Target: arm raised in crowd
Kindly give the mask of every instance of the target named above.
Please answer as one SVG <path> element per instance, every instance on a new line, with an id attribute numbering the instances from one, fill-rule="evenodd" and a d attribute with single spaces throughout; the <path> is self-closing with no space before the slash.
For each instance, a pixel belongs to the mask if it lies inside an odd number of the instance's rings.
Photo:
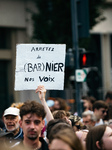
<path id="1" fill-rule="evenodd" d="M 47 122 L 48 122 L 53 119 L 54 119 L 52 114 L 47 104 L 45 99 L 46 91 L 45 87 L 43 85 L 39 85 L 36 90 L 36 91 L 34 92 L 39 93 L 39 99 L 40 99 L 42 104 L 44 107 L 47 114 L 46 113 L 46 118 Z"/>

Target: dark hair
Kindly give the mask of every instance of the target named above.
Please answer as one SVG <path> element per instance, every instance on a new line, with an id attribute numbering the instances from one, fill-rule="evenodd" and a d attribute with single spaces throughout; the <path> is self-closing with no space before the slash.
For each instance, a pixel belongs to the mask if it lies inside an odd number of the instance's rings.
<path id="1" fill-rule="evenodd" d="M 49 135 L 49 143 L 51 143 L 55 135 L 55 134 L 64 129 L 67 129 L 68 128 L 72 130 L 72 132 L 74 132 L 73 128 L 69 125 L 67 123 L 61 122 L 63 123 L 58 123 L 52 127 L 52 128 Z"/>
<path id="2" fill-rule="evenodd" d="M 67 117 L 71 116 L 70 115 L 70 113 L 63 110 L 55 110 L 53 113 L 54 120 L 55 119 L 61 119 L 66 116 Z"/>
<path id="3" fill-rule="evenodd" d="M 89 150 L 98 150 L 98 147 L 96 145 L 96 141 L 99 141 L 100 146 L 102 146 L 102 138 L 106 129 L 106 125 L 98 125 L 100 126 L 96 126 L 90 129 L 87 135 L 86 140 L 86 149 Z"/>
<path id="4" fill-rule="evenodd" d="M 92 105 L 96 102 L 96 98 L 92 96 L 90 96 L 89 98 L 89 102 L 90 101 Z"/>
<path id="5" fill-rule="evenodd" d="M 61 98 L 55 98 L 55 101 L 58 101 L 60 106 L 60 110 L 64 110 L 67 111 L 68 107 L 67 109 L 67 104 L 65 100 Z"/>
<path id="6" fill-rule="evenodd" d="M 84 100 L 86 100 L 84 99 L 89 100 L 89 96 L 85 95 L 84 95 L 80 98 Z"/>
<path id="7" fill-rule="evenodd" d="M 53 119 L 49 121 L 46 128 L 47 130 L 46 129 L 47 134 L 48 135 L 46 135 L 49 140 L 50 137 L 50 133 L 52 129 L 55 125 L 60 123 L 64 123 L 68 124 L 66 120 L 62 119 Z"/>
<path id="8" fill-rule="evenodd" d="M 105 101 L 108 97 L 109 98 L 112 100 L 112 91 L 107 91 L 106 95 L 105 96 Z"/>
<path id="9" fill-rule="evenodd" d="M 89 105 L 88 109 L 91 110 L 92 110 L 92 105 L 93 105 L 91 101 L 89 96 L 82 96 L 81 101 L 82 99 L 82 105 L 83 103 L 82 107 L 83 105 L 83 111 L 87 110 L 86 109 L 86 106 L 85 108 L 84 104 L 86 100 L 89 104 Z"/>
<path id="10" fill-rule="evenodd" d="M 24 102 L 25 103 L 21 106 L 20 111 L 20 115 L 21 119 L 22 119 L 24 115 L 31 113 L 31 114 L 35 114 L 39 117 L 43 117 L 41 118 L 44 119 L 46 115 L 46 113 L 43 105 L 35 101 L 28 101 Z"/>
<path id="11" fill-rule="evenodd" d="M 100 100 L 96 101 L 93 105 L 93 111 L 96 109 L 104 108 L 107 109 L 108 108 L 108 104 L 106 104 L 103 100 Z"/>

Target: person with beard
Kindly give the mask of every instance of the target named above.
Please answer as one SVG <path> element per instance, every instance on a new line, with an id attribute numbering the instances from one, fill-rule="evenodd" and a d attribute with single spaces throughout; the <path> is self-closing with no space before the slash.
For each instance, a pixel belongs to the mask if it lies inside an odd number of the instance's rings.
<path id="1" fill-rule="evenodd" d="M 22 143 L 24 147 L 29 149 L 32 150 L 48 150 L 48 145 L 45 140 L 41 137 L 41 132 L 45 124 L 44 117 L 45 119 L 46 113 L 43 105 L 35 101 L 28 101 L 24 102 L 24 103 L 20 109 L 20 115 L 21 119 L 20 122 L 20 126 L 23 130 L 24 135 Z"/>
<path id="2" fill-rule="evenodd" d="M 20 110 L 18 108 L 10 107 L 8 108 L 4 111 L 3 118 L 3 119 L 5 126 L 5 128 L 3 130 L 6 132 L 12 132 L 13 134 L 13 136 L 9 136 L 10 140 L 12 139 L 13 140 L 21 141 L 23 137 L 23 133 L 21 128 L 20 127 L 19 123 L 20 119 L 19 112 Z"/>
<path id="3" fill-rule="evenodd" d="M 97 123 L 97 118 L 96 117 L 92 111 L 89 110 L 82 113 L 82 123 L 89 129 L 95 126 L 96 121 Z"/>

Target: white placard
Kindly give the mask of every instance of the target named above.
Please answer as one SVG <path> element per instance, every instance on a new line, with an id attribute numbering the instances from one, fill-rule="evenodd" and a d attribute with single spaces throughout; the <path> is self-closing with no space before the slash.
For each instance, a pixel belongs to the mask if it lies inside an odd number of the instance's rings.
<path id="1" fill-rule="evenodd" d="M 65 63 L 66 45 L 64 44 L 18 44 L 16 47 L 16 60 L 15 79 L 15 89 L 16 91 L 25 90 L 34 90 L 36 89 L 38 85 L 44 85 L 46 89 L 53 90 L 53 89 L 58 90 L 63 90 L 64 86 L 64 75 Z"/>

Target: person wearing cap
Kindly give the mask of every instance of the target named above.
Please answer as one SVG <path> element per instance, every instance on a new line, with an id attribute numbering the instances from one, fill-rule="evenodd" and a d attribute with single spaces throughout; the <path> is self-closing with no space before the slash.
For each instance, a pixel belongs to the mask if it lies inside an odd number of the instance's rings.
<path id="1" fill-rule="evenodd" d="M 21 129 L 19 124 L 20 118 L 19 112 L 20 110 L 18 108 L 10 107 L 8 108 L 4 111 L 3 118 L 5 126 L 5 127 L 4 131 L 7 132 L 12 132 L 13 134 L 13 136 L 10 136 L 10 139 L 13 139 L 18 141 L 19 140 L 20 141 L 23 137 L 23 133 L 22 129 Z"/>

